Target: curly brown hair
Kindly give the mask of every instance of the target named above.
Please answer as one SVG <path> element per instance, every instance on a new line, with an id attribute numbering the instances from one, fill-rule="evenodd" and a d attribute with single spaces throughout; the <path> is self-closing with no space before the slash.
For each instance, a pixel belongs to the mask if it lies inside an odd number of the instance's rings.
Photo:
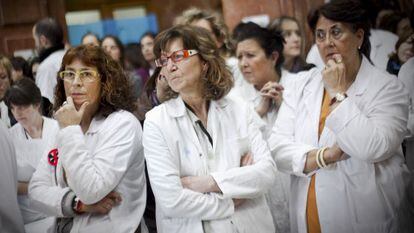
<path id="1" fill-rule="evenodd" d="M 65 70 L 66 66 L 72 63 L 75 59 L 79 59 L 84 65 L 96 67 L 100 75 L 101 85 L 101 94 L 99 107 L 96 115 L 106 116 L 105 117 L 114 112 L 121 109 L 133 112 L 135 108 L 131 85 L 129 80 L 122 68 L 119 62 L 117 62 L 104 52 L 103 49 L 97 46 L 83 45 L 77 47 L 71 48 L 64 55 L 59 72 Z M 55 102 L 53 108 L 54 111 L 58 110 L 66 99 L 63 80 L 57 77 L 57 85 L 55 89 Z"/>
<path id="2" fill-rule="evenodd" d="M 205 29 L 187 25 L 178 25 L 160 33 L 155 39 L 154 52 L 157 58 L 161 57 L 161 52 L 165 50 L 169 42 L 176 39 L 181 39 L 183 43 L 184 49 L 193 49 L 198 51 L 200 58 L 208 64 L 208 68 L 201 78 L 202 78 L 204 88 L 203 91 L 203 95 L 208 100 L 218 100 L 225 96 L 233 86 L 234 81 L 231 72 L 227 69 L 225 61 L 223 57 L 219 55 L 219 52 L 211 37 L 210 33 Z M 174 93 L 166 93 L 170 96 L 174 96 Z M 173 92 L 170 87 L 169 91 Z"/>

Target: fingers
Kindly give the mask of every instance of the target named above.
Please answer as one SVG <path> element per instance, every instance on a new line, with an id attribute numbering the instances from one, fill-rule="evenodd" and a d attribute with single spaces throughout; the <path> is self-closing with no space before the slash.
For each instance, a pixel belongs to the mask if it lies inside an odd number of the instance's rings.
<path id="1" fill-rule="evenodd" d="M 250 152 L 246 153 L 243 157 L 242 155 L 241 161 L 241 165 L 242 167 L 245 166 L 252 165 L 254 161 L 253 162 L 253 157 L 251 153 Z"/>
<path id="2" fill-rule="evenodd" d="M 67 104 L 71 106 L 74 106 L 73 98 L 70 96 L 68 96 L 66 100 Z"/>
<path id="3" fill-rule="evenodd" d="M 122 197 L 121 196 L 118 192 L 114 191 L 111 191 L 106 197 L 110 198 L 116 202 L 116 203 L 120 203 L 122 201 Z"/>

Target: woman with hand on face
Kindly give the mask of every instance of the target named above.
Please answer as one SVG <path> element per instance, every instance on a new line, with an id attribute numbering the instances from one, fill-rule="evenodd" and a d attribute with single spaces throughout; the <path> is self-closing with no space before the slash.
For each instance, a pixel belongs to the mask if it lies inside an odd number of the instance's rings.
<path id="1" fill-rule="evenodd" d="M 176 95 L 147 113 L 144 128 L 143 142 L 150 181 L 156 199 L 158 232 L 179 233 L 192 233 L 275 232 L 269 208 L 264 197 L 265 193 L 274 180 L 276 169 L 265 142 L 253 118 L 253 112 L 248 108 L 225 97 L 233 85 L 231 75 L 211 38 L 209 32 L 201 28 L 179 25 L 160 33 L 156 38 L 154 50 L 157 57 L 156 64 L 162 67 L 169 86 Z"/>
<path id="2" fill-rule="evenodd" d="M 369 23 L 359 1 L 339 0 L 322 5 L 315 13 L 311 21 L 314 25 L 317 46 L 325 64 L 325 69 L 321 72 L 317 70 L 310 72 L 308 77 L 291 84 L 295 91 L 286 93 L 272 135 L 268 142 L 280 170 L 291 174 L 291 231 L 300 233 L 331 232 L 343 233 L 354 232 L 413 232 L 410 219 L 406 211 L 405 182 L 408 174 L 401 148 L 401 144 L 407 128 L 408 106 L 408 96 L 399 80 L 374 67 L 370 62 Z"/>
<path id="3" fill-rule="evenodd" d="M 41 93 L 35 82 L 28 78 L 22 78 L 10 87 L 5 96 L 5 101 L 18 123 L 13 126 L 10 131 L 16 152 L 18 187 L 18 200 L 25 226 L 25 230 L 29 233 L 42 232 L 46 232 L 53 225 L 53 218 L 47 218 L 47 216 L 34 209 L 33 203 L 28 197 L 28 188 L 29 182 L 39 163 L 43 155 L 47 154 L 47 150 L 52 146 L 59 129 L 58 123 L 54 120 L 46 117 L 42 117 L 41 110 Z"/>
<path id="4" fill-rule="evenodd" d="M 247 83 L 240 87 L 235 87 L 232 94 L 241 97 L 247 104 L 252 109 L 256 111 L 260 119 L 261 128 L 265 141 L 270 135 L 274 124 L 277 118 L 279 108 L 282 102 L 284 89 L 289 73 L 282 69 L 282 65 L 284 60 L 283 51 L 283 39 L 280 33 L 259 26 L 253 23 L 241 23 L 235 28 L 236 50 L 236 54 L 239 61 L 239 67 Z M 276 179 L 266 196 L 268 204 L 271 208 L 274 223 L 276 228 L 276 232 L 290 232 L 289 227 L 289 189 L 290 179 L 289 175 L 283 173 L 277 172 Z"/>
<path id="5" fill-rule="evenodd" d="M 303 50 L 304 39 L 302 36 L 302 32 L 299 23 L 297 19 L 289 16 L 283 16 L 273 21 L 269 27 L 270 30 L 274 30 L 279 31 L 282 35 L 284 39 L 284 46 L 283 53 L 284 59 L 283 68 L 292 73 L 297 73 L 301 71 L 309 70 L 315 66 L 311 64 L 307 64 L 303 58 L 302 50 Z"/>
<path id="6" fill-rule="evenodd" d="M 146 191 L 146 184 L 144 172 L 144 161 L 141 143 L 141 127 L 137 119 L 129 111 L 133 111 L 133 101 L 128 80 L 119 64 L 97 46 L 79 46 L 68 50 L 63 59 L 55 95 L 55 115 L 60 127 L 54 146 L 42 159 L 29 185 L 29 195 L 36 203 L 40 211 L 58 218 L 56 232 L 134 232 L 138 227 L 145 207 Z"/>

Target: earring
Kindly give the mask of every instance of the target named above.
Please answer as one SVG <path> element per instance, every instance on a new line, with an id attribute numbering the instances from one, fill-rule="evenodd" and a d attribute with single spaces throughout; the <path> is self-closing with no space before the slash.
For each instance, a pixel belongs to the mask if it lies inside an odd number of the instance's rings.
<path id="1" fill-rule="evenodd" d="M 361 46 L 358 46 L 358 50 L 361 50 Z"/>

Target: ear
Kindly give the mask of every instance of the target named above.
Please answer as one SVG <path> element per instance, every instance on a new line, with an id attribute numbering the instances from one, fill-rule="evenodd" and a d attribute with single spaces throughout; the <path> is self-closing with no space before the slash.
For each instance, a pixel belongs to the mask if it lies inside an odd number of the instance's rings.
<path id="1" fill-rule="evenodd" d="M 208 70 L 209 66 L 210 65 L 206 62 L 203 63 L 202 71 L 205 72 Z"/>
<path id="2" fill-rule="evenodd" d="M 275 66 L 277 62 L 279 57 L 279 53 L 276 51 L 272 52 L 272 54 L 270 55 L 270 59 L 271 59 L 274 66 Z"/>

